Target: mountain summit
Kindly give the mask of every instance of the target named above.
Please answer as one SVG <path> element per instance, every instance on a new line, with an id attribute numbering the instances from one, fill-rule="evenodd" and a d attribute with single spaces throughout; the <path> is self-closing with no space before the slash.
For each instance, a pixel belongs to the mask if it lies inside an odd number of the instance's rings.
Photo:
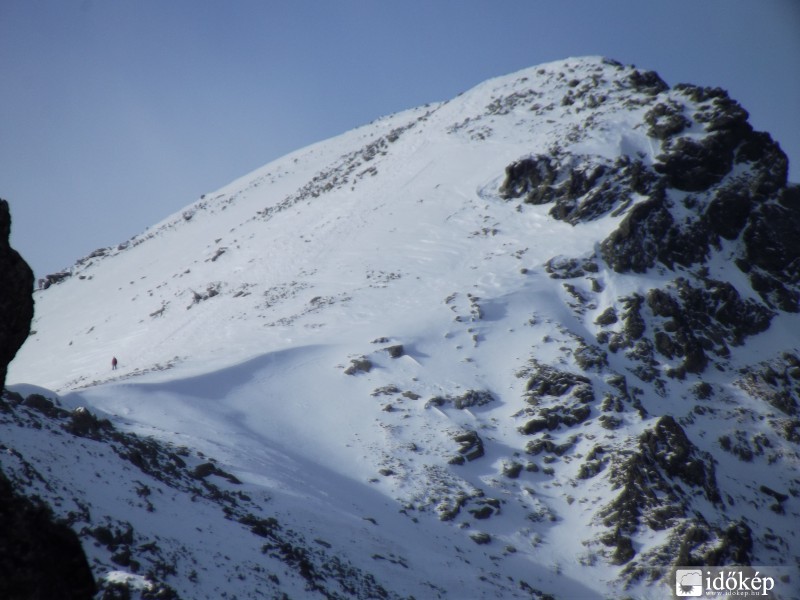
<path id="1" fill-rule="evenodd" d="M 800 186 L 787 183 L 788 160 L 768 134 L 753 131 L 746 111 L 722 89 L 666 84 L 658 75 L 594 56 L 549 63 L 486 82 L 450 101 L 402 112 L 288 155 L 214 192 L 117 247 L 99 249 L 70 268 L 40 280 L 33 332 L 9 370 L 9 381 L 52 389 L 46 412 L 25 409 L 20 385 L 12 408 L 40 421 L 38 429 L 3 435 L 28 462 L 49 464 L 44 493 L 82 535 L 101 585 L 163 585 L 180 598 L 259 597 L 582 597 L 671 597 L 672 570 L 680 565 L 797 565 L 800 484 L 794 470 L 799 454 Z M 21 463 L 3 457 L 3 469 L 29 488 Z M 24 427 L 25 419 L 0 413 L 8 429 Z"/>

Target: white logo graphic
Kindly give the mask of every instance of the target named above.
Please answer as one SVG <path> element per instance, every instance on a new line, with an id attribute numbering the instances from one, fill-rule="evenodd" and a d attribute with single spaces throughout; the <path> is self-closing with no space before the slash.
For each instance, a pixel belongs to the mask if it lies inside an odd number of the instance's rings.
<path id="1" fill-rule="evenodd" d="M 682 597 L 701 597 L 703 594 L 703 585 L 702 572 L 699 570 L 690 570 L 678 569 L 676 573 L 675 587 L 677 596 Z"/>

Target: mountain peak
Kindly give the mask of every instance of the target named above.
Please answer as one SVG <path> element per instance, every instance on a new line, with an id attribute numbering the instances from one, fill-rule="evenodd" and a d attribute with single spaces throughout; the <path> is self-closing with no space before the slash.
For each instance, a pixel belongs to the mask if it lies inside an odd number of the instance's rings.
<path id="1" fill-rule="evenodd" d="M 798 513 L 791 463 L 797 455 L 798 330 L 800 187 L 787 184 L 787 159 L 768 134 L 752 131 L 746 111 L 723 90 L 683 84 L 670 87 L 656 74 L 594 56 L 548 63 L 485 82 L 451 100 L 399 113 L 287 155 L 203 198 L 118 247 L 99 249 L 66 271 L 41 281 L 34 332 L 11 370 L 13 382 L 29 381 L 62 392 L 65 406 L 88 405 L 143 431 L 217 456 L 222 468 L 253 489 L 276 494 L 276 509 L 292 505 L 287 495 L 319 498 L 313 473 L 323 473 L 334 521 L 347 512 L 343 490 L 363 489 L 386 499 L 390 511 L 468 545 L 470 561 L 494 583 L 478 583 L 473 568 L 451 590 L 520 596 L 531 568 L 541 569 L 543 592 L 559 589 L 552 573 L 561 573 L 578 587 L 637 588 L 645 595 L 669 578 L 664 565 L 778 564 L 799 542 L 783 522 Z M 400 527 L 377 534 L 389 546 L 436 544 Z M 379 571 L 397 594 L 420 594 L 422 578 L 403 584 L 391 565 Z M 364 569 L 364 557 L 355 549 L 348 556 Z M 285 464 L 303 465 L 300 474 L 288 474 Z M 431 585 L 448 587 L 426 569 Z M 110 356 L 120 357 L 119 369 L 110 371 Z M 190 581 L 176 580 L 198 598 Z M 780 494 L 753 493 L 763 486 Z M 337 530 L 339 546 L 351 543 Z M 312 527 L 333 527 L 323 518 Z"/>

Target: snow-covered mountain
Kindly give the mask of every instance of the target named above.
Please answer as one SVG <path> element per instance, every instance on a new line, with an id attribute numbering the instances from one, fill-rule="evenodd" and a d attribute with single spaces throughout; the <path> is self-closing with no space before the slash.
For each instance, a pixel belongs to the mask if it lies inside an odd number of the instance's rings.
<path id="1" fill-rule="evenodd" d="M 657 75 L 593 56 L 545 64 L 486 82 L 450 101 L 399 113 L 288 155 L 206 196 L 126 243 L 100 250 L 40 282 L 32 334 L 8 370 L 11 393 L 2 404 L 2 469 L 22 490 L 45 499 L 80 535 L 105 598 L 132 588 L 145 597 L 217 598 L 671 598 L 675 566 L 752 564 L 796 568 L 800 561 L 798 464 L 800 365 L 800 186 L 786 184 L 787 159 L 769 135 L 752 131 L 745 111 L 722 90 L 664 83 Z M 796 574 L 789 573 L 779 597 L 800 597 Z"/>

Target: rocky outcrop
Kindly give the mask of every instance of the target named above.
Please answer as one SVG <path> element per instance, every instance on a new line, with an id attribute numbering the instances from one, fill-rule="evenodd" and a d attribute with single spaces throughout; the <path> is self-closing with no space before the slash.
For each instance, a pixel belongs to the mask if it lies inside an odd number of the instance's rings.
<path id="1" fill-rule="evenodd" d="M 784 542 L 742 507 L 751 505 L 789 516 L 796 488 L 759 485 L 755 498 L 717 487 L 714 453 L 719 449 L 743 461 L 773 465 L 797 455 L 794 445 L 800 442 L 800 363 L 796 347 L 775 348 L 775 357 L 745 367 L 736 360 L 748 355 L 745 345 L 752 337 L 768 335 L 780 315 L 800 312 L 800 186 L 787 183 L 788 159 L 769 134 L 752 130 L 747 112 L 723 90 L 683 84 L 670 88 L 655 74 L 635 72 L 615 85 L 634 91 L 622 103 L 641 110 L 633 129 L 647 134 L 647 144 L 630 144 L 621 130 L 620 155 L 586 153 L 593 146 L 582 143 L 582 131 L 507 165 L 495 197 L 517 204 L 517 211 L 532 210 L 588 231 L 581 225 L 602 220 L 610 227 L 590 252 L 554 256 L 543 265 L 550 278 L 563 280 L 561 298 L 577 320 L 595 334 L 596 344 L 571 342 L 579 337 L 569 325 L 543 343 L 559 340 L 561 354 L 548 365 L 534 361 L 517 376 L 528 379 L 523 398 L 529 405 L 515 414 L 529 457 L 541 456 L 548 465 L 540 472 L 558 478 L 561 464 L 582 461 L 571 482 L 603 481 L 615 494 L 594 516 L 605 532 L 586 542 L 611 564 L 620 565 L 621 581 L 630 582 L 645 577 L 651 581 L 665 577 L 654 565 L 700 565 L 749 564 L 758 545 Z M 738 416 L 711 445 L 703 439 L 702 422 L 726 411 L 728 402 Z M 579 105 L 575 93 L 562 103 L 566 111 L 590 112 L 581 125 L 594 126 L 594 104 Z M 708 373 L 732 373 L 733 394 L 704 380 Z M 625 438 L 626 425 L 650 418 L 642 433 Z M 594 421 L 608 433 L 601 445 L 591 433 Z M 611 292 L 617 274 L 624 274 L 626 292 Z M 628 287 L 640 274 L 646 274 L 647 282 Z M 649 543 L 654 531 L 664 532 L 659 543 Z M 613 125 L 608 138 L 617 138 Z"/>
<path id="2" fill-rule="evenodd" d="M 520 199 L 524 204 L 551 205 L 549 216 L 575 225 L 605 217 L 618 217 L 618 224 L 589 257 L 555 257 L 545 265 L 551 277 L 562 279 L 585 278 L 596 288 L 602 263 L 619 273 L 644 273 L 652 269 L 675 271 L 674 279 L 643 296 L 636 294 L 615 301 L 626 309 L 619 315 L 619 306 L 606 306 L 595 322 L 602 328 L 597 340 L 613 353 L 622 349 L 640 364 L 634 371 L 642 380 L 658 382 L 662 374 L 683 379 L 687 373 L 703 373 L 713 357 L 728 358 L 731 346 L 740 346 L 748 337 L 767 331 L 777 311 L 798 312 L 800 306 L 800 186 L 787 184 L 788 160 L 769 134 L 752 131 L 746 111 L 723 90 L 682 84 L 671 89 L 654 76 L 640 74 L 630 83 L 644 95 L 640 102 L 651 107 L 641 118 L 654 148 L 660 148 L 649 164 L 642 155 L 612 158 L 571 154 L 557 147 L 548 153 L 528 156 L 509 165 L 497 193 L 505 200 Z M 722 249 L 749 281 L 748 289 L 710 276 L 707 264 Z"/>
<path id="3" fill-rule="evenodd" d="M 456 434 L 452 437 L 459 445 L 458 455 L 449 461 L 452 464 L 464 464 L 465 461 L 471 461 L 484 456 L 484 443 L 476 431 L 472 430 Z"/>
<path id="4" fill-rule="evenodd" d="M 592 383 L 588 377 L 559 369 L 532 359 L 530 366 L 517 376 L 528 376 L 525 399 L 530 406 L 516 415 L 533 417 L 518 427 L 518 431 L 526 436 L 562 428 L 570 428 L 586 421 L 592 413 L 591 405 L 595 399 Z M 526 451 L 530 454 L 536 454 L 541 450 L 540 439 L 529 443 Z"/>
<path id="5" fill-rule="evenodd" d="M 787 184 L 788 159 L 768 133 L 752 131 L 746 111 L 722 90 L 682 84 L 670 89 L 660 83 L 646 86 L 652 106 L 644 115 L 642 124 L 660 150 L 650 165 L 633 156 L 623 155 L 613 160 L 599 156 L 570 154 L 557 147 L 547 154 L 534 154 L 510 164 L 498 192 L 503 200 L 519 199 L 530 205 L 552 204 L 550 216 L 574 225 L 608 215 L 624 217 L 600 245 L 598 254 L 614 271 L 641 273 L 660 265 L 670 268 L 695 266 L 704 262 L 728 240 L 738 240 L 735 262 L 768 307 L 790 312 L 800 311 L 800 238 L 795 234 L 800 228 L 800 186 Z M 702 129 L 702 135 L 680 135 L 691 126 Z"/>
<path id="6" fill-rule="evenodd" d="M 78 537 L 68 526 L 55 522 L 52 514 L 46 505 L 16 494 L 7 478 L 0 471 L 0 597 L 9 600 L 60 598 L 67 600 L 91 599 L 95 591 L 95 583 Z"/>
<path id="7" fill-rule="evenodd" d="M 794 354 L 786 352 L 779 358 L 743 369 L 741 378 L 736 381 L 735 385 L 744 390 L 751 396 L 769 404 L 788 417 L 796 417 L 800 411 L 797 399 L 800 398 L 800 358 Z"/>
<path id="8" fill-rule="evenodd" d="M 8 365 L 29 334 L 33 313 L 33 274 L 29 266 L 9 244 L 11 220 L 8 202 L 0 198 L 0 276 L 3 280 L 0 284 L 0 390 L 3 386 Z"/>
<path id="9" fill-rule="evenodd" d="M 796 234 L 800 229 L 800 185 L 791 185 L 781 191 L 776 202 L 760 205 L 753 211 L 743 232 L 744 250 L 736 263 L 743 272 L 747 273 L 754 289 L 771 305 L 788 312 L 795 312 L 799 311 L 800 293 L 800 237 Z"/>
<path id="10" fill-rule="evenodd" d="M 40 502 L 15 493 L 11 483 L 0 470 L 0 597 L 10 600 L 57 598 L 75 600 L 92 598 L 95 591 L 95 583 L 78 537 L 67 525 L 55 521 L 48 507 Z M 33 313 L 33 273 L 27 264 L 9 244 L 11 221 L 8 202 L 0 200 L 0 302 L 0 392 L 3 388 L 8 365 L 29 334 Z M 37 394 L 25 400 L 27 406 L 44 414 L 52 414 L 57 410 L 53 403 Z"/>
<path id="11" fill-rule="evenodd" d="M 480 407 L 495 401 L 494 395 L 489 390 L 473 390 L 471 389 L 458 396 L 436 396 L 427 401 L 426 408 L 433 406 L 440 407 L 446 405 L 451 405 L 460 410 L 476 407 Z"/>
<path id="12" fill-rule="evenodd" d="M 599 348 L 630 361 L 629 371 L 659 396 L 668 397 L 669 378 L 683 380 L 722 366 L 749 337 L 766 332 L 779 312 L 799 312 L 800 292 L 800 186 L 787 184 L 787 158 L 768 134 L 752 131 L 746 111 L 722 90 L 686 85 L 669 88 L 653 80 L 642 103 L 651 107 L 644 113 L 642 126 L 658 150 L 649 164 L 643 154 L 616 158 L 571 154 L 557 147 L 547 153 L 528 156 L 509 165 L 497 193 L 502 199 L 549 206 L 549 216 L 575 226 L 602 218 L 617 218 L 616 226 L 597 246 L 595 252 L 584 256 L 555 256 L 544 267 L 552 279 L 574 280 L 563 288 L 584 291 L 580 308 L 568 301 L 577 316 L 593 310 Z M 623 566 L 620 573 L 624 581 L 661 578 L 652 565 L 749 564 L 755 534 L 747 521 L 704 516 L 696 498 L 724 513 L 723 495 L 717 487 L 714 458 L 696 446 L 678 420 L 667 413 L 628 444 L 593 447 L 576 473 L 579 481 L 604 476 L 616 496 L 595 514 L 606 531 L 594 540 L 606 562 Z M 536 363 L 520 376 L 528 377 L 525 400 L 532 406 L 516 415 L 530 417 L 517 429 L 521 434 L 538 436 L 525 449 L 533 457 L 546 452 L 551 462 L 575 450 L 580 436 L 554 438 L 559 429 L 583 423 L 600 408 L 599 425 L 612 432 L 624 424 L 626 407 L 635 403 L 622 378 L 607 378 L 610 389 L 599 408 L 593 402 L 592 384 L 603 389 L 574 349 L 572 358 L 582 371 L 569 372 Z M 800 358 L 789 352 L 776 359 L 741 371 L 736 386 L 780 412 L 768 415 L 771 428 L 788 442 L 800 441 L 797 402 Z M 738 429 L 719 437 L 719 447 L 748 463 L 760 455 L 776 462 L 780 454 L 765 433 L 748 436 Z M 619 273 L 659 273 L 663 281 L 647 290 L 608 300 L 601 299 L 603 266 Z M 762 485 L 759 503 L 782 515 L 789 495 Z M 721 276 L 712 270 L 712 258 L 723 253 L 746 277 Z M 649 548 L 639 542 L 644 531 L 668 531 L 665 542 Z M 714 390 L 707 384 L 696 396 L 707 401 Z M 647 415 L 639 403 L 640 418 Z M 594 370 L 608 365 L 602 360 Z"/>
<path id="13" fill-rule="evenodd" d="M 634 450 L 616 455 L 610 470 L 612 489 L 619 490 L 615 499 L 598 513 L 609 532 L 599 540 L 612 550 L 609 559 L 613 564 L 624 564 L 636 555 L 631 537 L 643 525 L 656 532 L 672 527 L 689 514 L 693 488 L 700 490 L 708 501 L 715 504 L 723 502 L 717 487 L 713 459 L 698 449 L 688 438 L 682 427 L 671 416 L 662 416 L 653 427 L 642 433 Z"/>
<path id="14" fill-rule="evenodd" d="M 800 311 L 800 186 L 787 183 L 788 160 L 769 134 L 752 131 L 746 111 L 723 90 L 683 84 L 671 88 L 651 74 L 636 74 L 628 82 L 639 93 L 635 103 L 645 107 L 640 127 L 650 137 L 650 159 L 643 151 L 616 157 L 570 153 L 555 145 L 550 152 L 529 155 L 507 166 L 497 193 L 502 200 L 547 207 L 550 217 L 576 226 L 604 218 L 615 224 L 592 252 L 578 256 L 555 256 L 544 265 L 551 278 L 566 280 L 564 300 L 579 319 L 589 314 L 599 347 L 586 345 L 600 361 L 582 361 L 581 346 L 570 348 L 560 364 L 574 363 L 574 372 L 535 362 L 518 377 L 528 377 L 525 399 L 530 405 L 515 416 L 528 418 L 518 427 L 519 433 L 536 437 L 525 446 L 528 456 L 544 454 L 550 463 L 581 456 L 581 434 L 568 434 L 570 426 L 587 425 L 594 416 L 613 440 L 626 421 L 636 420 L 627 407 L 636 408 L 642 420 L 656 407 L 656 422 L 625 442 L 596 445 L 586 454 L 576 474 L 577 480 L 605 480 L 615 497 L 594 514 L 606 531 L 590 542 L 609 563 L 619 565 L 622 581 L 662 578 L 651 565 L 749 564 L 755 539 L 764 534 L 749 521 L 725 514 L 735 498 L 718 489 L 713 455 L 697 446 L 688 428 L 697 416 L 716 410 L 713 386 L 698 380 L 695 397 L 709 405 L 694 406 L 689 417 L 673 418 L 684 410 L 669 402 L 676 380 L 691 380 L 713 368 L 725 373 L 735 352 L 751 337 L 766 332 L 780 313 Z M 731 428 L 718 439 L 719 448 L 745 462 L 781 460 L 773 432 L 791 444 L 800 441 L 798 414 L 800 363 L 795 350 L 739 371 L 735 386 L 763 405 L 772 433 Z M 621 274 L 656 274 L 650 286 L 615 298 L 603 297 L 605 269 Z M 642 390 L 627 384 L 624 375 L 612 375 L 603 381 L 595 375 L 609 368 L 605 350 L 651 393 L 645 411 Z M 763 485 L 755 502 L 782 516 L 791 495 Z M 650 531 L 666 531 L 665 542 L 650 546 L 643 541 Z M 755 420 L 748 410 L 740 406 L 736 410 Z M 594 393 L 604 394 L 602 402 L 594 402 Z"/>
<path id="15" fill-rule="evenodd" d="M 525 203 L 536 205 L 554 203 L 549 215 L 554 218 L 574 224 L 596 219 L 615 209 L 624 208 L 631 203 L 635 194 L 647 194 L 657 176 L 640 161 L 623 156 L 614 161 L 597 156 L 573 155 L 556 150 L 548 155 L 536 155 L 519 160 L 506 168 L 506 177 L 498 192 L 505 199 L 522 199 Z"/>

